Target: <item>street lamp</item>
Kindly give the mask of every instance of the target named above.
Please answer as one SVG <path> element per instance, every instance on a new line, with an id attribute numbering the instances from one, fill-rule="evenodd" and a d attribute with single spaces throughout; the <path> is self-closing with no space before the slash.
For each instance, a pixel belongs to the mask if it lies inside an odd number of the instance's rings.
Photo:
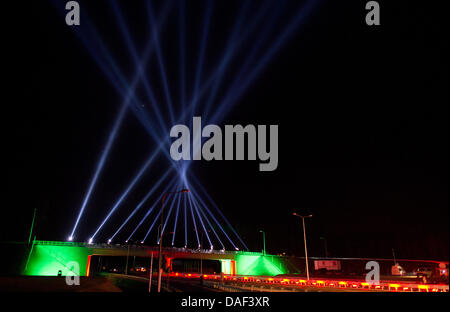
<path id="1" fill-rule="evenodd" d="M 266 253 L 265 240 L 265 232 L 262 230 L 258 231 L 263 234 L 263 254 L 265 257 Z"/>
<path id="2" fill-rule="evenodd" d="M 163 226 L 164 214 L 163 216 L 165 205 L 165 201 L 168 195 L 173 194 L 183 193 L 187 193 L 190 191 L 187 189 L 181 189 L 183 190 L 172 192 L 168 192 L 164 195 L 162 199 L 161 216 L 160 232 L 159 239 L 159 245 L 158 274 L 158 292 L 160 292 L 161 288 L 162 264 L 162 246 L 163 230 Z"/>
<path id="3" fill-rule="evenodd" d="M 127 255 L 126 260 L 125 275 L 128 275 L 128 269 L 129 259 L 130 249 L 130 245 L 127 241 Z"/>
<path id="4" fill-rule="evenodd" d="M 305 255 L 306 268 L 307 276 L 307 280 L 309 280 L 309 273 L 308 260 L 307 249 L 306 234 L 305 227 L 305 223 L 304 219 L 312 217 L 312 215 L 311 214 L 307 216 L 303 216 L 296 213 L 293 213 L 294 216 L 302 218 L 303 231 L 304 237 Z"/>
<path id="5" fill-rule="evenodd" d="M 163 235 L 163 237 L 166 235 L 175 233 L 173 232 L 164 232 Z M 158 239 L 161 243 L 162 238 L 158 237 Z M 160 232 L 160 224 L 158 227 L 158 232 Z"/>

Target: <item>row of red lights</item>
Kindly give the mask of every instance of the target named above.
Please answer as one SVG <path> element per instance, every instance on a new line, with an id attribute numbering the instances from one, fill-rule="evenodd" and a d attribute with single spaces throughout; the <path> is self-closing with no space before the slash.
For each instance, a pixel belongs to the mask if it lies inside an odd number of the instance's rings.
<path id="1" fill-rule="evenodd" d="M 311 280 L 309 281 L 301 279 L 271 278 L 257 278 L 253 276 L 251 277 L 234 276 L 224 275 L 224 280 L 228 280 L 244 282 L 251 282 L 274 283 L 287 284 L 301 286 L 327 287 L 350 288 L 364 289 L 371 290 L 400 291 L 438 292 L 449 292 L 448 286 L 440 287 L 435 287 L 428 285 L 416 285 L 412 286 L 407 284 L 395 284 L 391 283 L 383 285 L 371 285 L 365 282 L 345 281 L 337 281 Z M 176 273 L 169 273 L 169 276 L 191 278 L 200 278 L 201 274 L 191 273 Z M 216 280 L 222 277 L 219 275 L 208 275 L 204 274 L 202 278 Z"/>

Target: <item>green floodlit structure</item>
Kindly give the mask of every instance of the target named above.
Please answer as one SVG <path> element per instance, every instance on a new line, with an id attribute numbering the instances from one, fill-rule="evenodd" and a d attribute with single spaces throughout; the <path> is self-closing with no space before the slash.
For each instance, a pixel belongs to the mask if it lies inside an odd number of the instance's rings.
<path id="1" fill-rule="evenodd" d="M 92 245 L 82 243 L 64 242 L 36 241 L 31 248 L 22 274 L 33 276 L 55 276 L 59 274 L 63 276 L 72 275 L 88 276 L 90 271 L 91 256 L 126 256 L 128 251 L 130 256 L 149 257 L 157 251 L 149 247 L 137 247 L 129 251 L 122 246 Z M 288 260 L 282 257 L 253 252 L 237 251 L 210 253 L 198 253 L 190 251 L 176 250 L 174 252 L 170 251 L 166 251 L 163 256 L 169 260 L 178 259 L 193 259 L 216 260 L 221 262 L 221 270 L 224 274 L 239 275 L 248 275 L 271 276 L 289 273 L 288 266 Z"/>
<path id="2" fill-rule="evenodd" d="M 238 252 L 236 256 L 236 274 L 241 275 L 250 275 L 269 276 L 273 276 L 281 274 L 287 274 L 288 272 L 283 260 L 277 256 L 265 255 L 261 254 L 257 255 L 249 255 L 242 253 Z"/>
<path id="3" fill-rule="evenodd" d="M 88 261 L 89 257 L 92 253 L 92 249 L 84 247 L 71 246 L 35 245 L 31 252 L 27 265 L 23 272 L 24 275 L 43 276 L 56 276 L 60 271 L 62 276 L 74 275 L 86 276 L 86 272 L 88 267 Z M 78 269 L 76 269 L 76 265 L 78 265 Z"/>

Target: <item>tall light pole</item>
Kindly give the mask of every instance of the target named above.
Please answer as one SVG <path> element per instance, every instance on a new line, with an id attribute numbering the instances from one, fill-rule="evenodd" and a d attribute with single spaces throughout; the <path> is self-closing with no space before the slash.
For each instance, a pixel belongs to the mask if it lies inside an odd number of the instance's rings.
<path id="1" fill-rule="evenodd" d="M 300 215 L 296 213 L 293 213 L 294 216 L 302 218 L 303 231 L 304 237 L 305 254 L 306 270 L 307 276 L 307 280 L 309 280 L 309 273 L 308 260 L 307 249 L 306 234 L 305 227 L 305 223 L 304 219 L 312 217 L 312 215 L 304 216 Z"/>
<path id="2" fill-rule="evenodd" d="M 35 220 L 37 209 L 35 208 L 34 210 L 32 222 L 29 236 L 28 245 L 31 243 L 31 240 L 33 232 L 35 221 Z"/>
<path id="3" fill-rule="evenodd" d="M 200 280 L 203 274 L 203 264 L 202 253 L 201 249 L 203 246 L 203 234 L 205 233 L 201 232 L 201 242 L 199 252 L 200 250 Z"/>
<path id="4" fill-rule="evenodd" d="M 153 271 L 153 253 L 151 253 L 150 269 L 149 284 L 149 286 L 148 291 L 151 292 L 152 281 Z"/>
<path id="5" fill-rule="evenodd" d="M 130 244 L 128 244 L 127 253 L 126 264 L 125 271 L 125 275 L 128 275 L 128 264 L 129 260 L 130 248 Z"/>
<path id="6" fill-rule="evenodd" d="M 263 234 L 263 254 L 265 257 L 266 253 L 265 240 L 265 232 L 262 230 L 258 231 Z"/>
<path id="7" fill-rule="evenodd" d="M 200 250 L 200 275 L 203 276 L 203 261 L 201 249 Z M 201 232 L 201 241 L 200 248 L 204 247 L 203 246 L 203 236 L 204 232 Z M 206 231 L 209 233 L 212 231 L 208 230 Z"/>
<path id="8" fill-rule="evenodd" d="M 186 193 L 190 191 L 187 189 L 181 189 L 183 190 L 172 192 L 168 192 L 164 195 L 162 199 L 161 216 L 160 233 L 159 237 L 159 241 L 158 270 L 158 292 L 160 292 L 161 288 L 162 265 L 162 252 L 163 232 L 164 215 L 165 201 L 166 197 L 171 194 Z"/>

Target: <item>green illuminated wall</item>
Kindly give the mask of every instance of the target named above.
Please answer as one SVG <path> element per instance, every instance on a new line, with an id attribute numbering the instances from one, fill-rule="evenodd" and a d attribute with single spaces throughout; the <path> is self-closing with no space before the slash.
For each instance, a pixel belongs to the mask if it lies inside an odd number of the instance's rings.
<path id="1" fill-rule="evenodd" d="M 229 260 L 220 260 L 221 262 L 221 272 L 225 274 L 231 274 L 231 261 Z"/>
<path id="2" fill-rule="evenodd" d="M 58 276 L 58 271 L 61 270 L 63 276 L 72 275 L 73 266 L 69 266 L 69 264 L 72 260 L 78 262 L 80 271 L 80 276 L 85 276 L 88 256 L 92 251 L 88 248 L 83 247 L 67 246 L 35 245 L 28 264 L 26 271 L 24 271 L 24 275 L 54 276 Z"/>
<path id="3" fill-rule="evenodd" d="M 257 275 L 274 276 L 280 274 L 287 274 L 288 271 L 284 263 L 280 258 L 276 256 L 272 256 L 268 255 L 264 256 L 262 254 L 256 255 L 247 255 L 244 253 L 236 255 L 236 270 L 238 275 Z"/>
<path id="4" fill-rule="evenodd" d="M 63 276 L 69 275 L 73 275 L 73 266 L 69 263 L 74 261 L 79 264 L 79 276 L 85 276 L 88 258 L 92 253 L 92 249 L 83 246 L 69 245 L 36 244 L 33 249 L 26 269 L 23 274 L 26 275 L 51 276 L 57 276 L 60 269 Z M 285 260 L 281 257 L 268 255 L 264 256 L 260 253 L 254 253 L 238 252 L 235 256 L 235 266 L 236 272 L 230 272 L 235 270 L 230 260 L 221 260 L 222 264 L 222 271 L 226 274 L 251 275 L 274 276 L 280 274 L 285 274 L 289 273 Z"/>

